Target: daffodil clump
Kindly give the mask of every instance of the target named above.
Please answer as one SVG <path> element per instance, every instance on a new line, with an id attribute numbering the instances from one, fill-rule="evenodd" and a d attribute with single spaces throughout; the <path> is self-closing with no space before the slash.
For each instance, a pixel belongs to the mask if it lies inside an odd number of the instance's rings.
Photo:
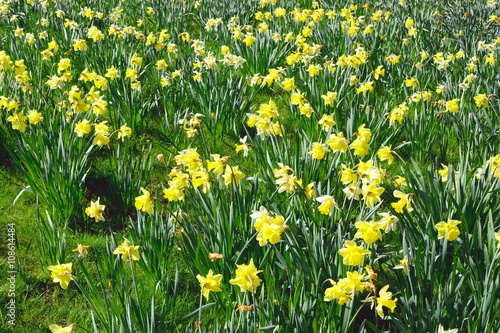
<path id="1" fill-rule="evenodd" d="M 285 218 L 281 215 L 275 214 L 268 212 L 265 207 L 260 207 L 259 211 L 254 211 L 251 216 L 254 221 L 254 229 L 258 232 L 257 236 L 257 240 L 260 246 L 264 246 L 268 243 L 275 244 L 280 241 L 281 235 L 288 227 L 285 223 Z"/>
<path id="2" fill-rule="evenodd" d="M 22 2 L 0 0 L 0 164 L 12 165 L 20 175 L 23 192 L 32 191 L 44 212 L 38 222 L 45 282 L 58 284 L 65 292 L 74 286 L 89 304 L 93 323 L 70 324 L 74 318 L 45 324 L 52 332 L 99 331 L 249 330 L 306 331 L 350 331 L 363 328 L 430 332 L 495 331 L 500 323 L 498 312 L 498 280 L 500 233 L 497 195 L 500 185 L 498 61 L 500 46 L 499 0 L 461 2 L 400 0 L 374 3 L 266 0 L 220 2 L 215 0 L 142 2 L 135 0 L 88 2 L 68 6 L 61 1 L 29 0 Z M 82 240 L 88 231 L 107 238 L 105 247 Z M 191 274 L 200 285 L 194 290 L 183 274 Z M 197 310 L 191 300 L 200 299 Z"/>
<path id="3" fill-rule="evenodd" d="M 168 187 L 163 188 L 163 198 L 171 202 L 183 201 L 187 191 L 191 188 L 196 189 L 201 188 L 203 193 L 210 193 L 212 184 L 219 182 L 227 187 L 234 183 L 237 187 L 246 176 L 237 165 L 233 166 L 228 163 L 229 156 L 222 157 L 218 154 L 211 154 L 211 159 L 204 162 L 196 149 L 190 148 L 178 152 L 180 153 L 174 157 L 176 165 L 169 173 Z M 149 214 L 153 212 L 155 198 L 151 198 L 151 193 L 143 188 L 140 188 L 144 195 L 136 197 L 135 204 L 136 208 Z"/>
<path id="4" fill-rule="evenodd" d="M 255 114 L 247 114 L 248 118 L 247 125 L 250 127 L 254 127 L 257 129 L 257 133 L 260 137 L 283 135 L 283 130 L 282 126 L 279 121 L 279 112 L 277 107 L 274 101 L 271 100 L 267 103 L 261 104 L 259 108 Z"/>
<path id="5" fill-rule="evenodd" d="M 368 275 L 363 275 L 355 271 L 351 272 L 347 271 L 347 277 L 341 279 L 337 282 L 330 280 L 333 286 L 325 290 L 324 300 L 328 302 L 335 300 L 337 300 L 339 305 L 344 305 L 355 297 L 357 291 L 360 293 L 366 291 L 374 296 L 368 296 L 368 300 L 376 304 L 376 311 L 379 317 L 384 317 L 384 307 L 388 308 L 393 313 L 396 307 L 397 298 L 392 299 L 392 292 L 388 292 L 389 285 L 386 285 L 381 289 L 378 292 L 379 297 L 376 297 L 377 293 L 375 285 L 377 279 L 377 275 L 373 270 L 371 266 L 366 266 L 365 269 Z"/>

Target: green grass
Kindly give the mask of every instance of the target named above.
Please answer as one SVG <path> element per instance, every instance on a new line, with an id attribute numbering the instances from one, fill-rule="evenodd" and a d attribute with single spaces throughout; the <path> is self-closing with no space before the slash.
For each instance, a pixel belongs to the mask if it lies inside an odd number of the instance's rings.
<path id="1" fill-rule="evenodd" d="M 8 333 L 46 332 L 49 325 L 56 323 L 62 326 L 76 323 L 83 328 L 88 328 L 92 327 L 89 307 L 84 296 L 76 289 L 62 290 L 58 284 L 51 283 L 50 272 L 46 267 L 40 264 L 40 241 L 37 221 L 40 211 L 44 210 L 43 206 L 37 202 L 35 195 L 26 190 L 19 196 L 23 183 L 21 177 L 18 172 L 6 165 L 0 168 L 0 218 L 2 230 L 2 242 L 7 243 L 7 224 L 15 224 L 17 240 L 16 257 L 18 261 L 17 272 L 15 281 L 16 293 L 15 297 L 8 297 L 9 283 L 3 279 L 0 288 L 0 304 L 4 309 L 10 299 L 15 299 L 16 309 L 16 323 L 15 328 L 7 323 L 6 313 L 2 311 L 0 331 Z M 188 313 L 197 306 L 198 287 L 195 279 L 190 275 L 176 254 L 168 269 L 172 277 L 178 267 L 181 282 L 179 286 L 177 306 L 181 312 Z M 98 227 L 104 231 L 90 232 L 70 232 L 66 234 L 67 254 L 69 261 L 76 261 L 76 253 L 69 250 L 76 248 L 78 244 L 90 246 L 88 259 L 90 263 L 97 252 L 101 252 L 105 249 L 108 236 L 104 228 Z M 7 259 L 7 247 L 3 245 L 0 249 L 0 274 L 5 277 L 10 276 Z M 83 277 L 76 273 L 76 279 L 81 282 Z M 213 311 L 207 310 L 204 316 L 209 315 Z M 17 196 L 16 204 L 13 203 Z"/>
<path id="2" fill-rule="evenodd" d="M 50 324 L 58 322 L 69 323 L 77 322 L 90 324 L 88 315 L 86 315 L 87 306 L 82 296 L 75 290 L 70 291 L 70 297 L 55 285 L 46 283 L 50 280 L 50 272 L 44 267 L 40 266 L 39 240 L 37 222 L 38 211 L 43 209 L 37 202 L 36 197 L 31 193 L 25 191 L 13 205 L 14 200 L 24 185 L 17 172 L 9 167 L 2 167 L 0 177 L 0 220 L 2 224 L 2 243 L 6 242 L 6 224 L 15 224 L 17 243 L 16 256 L 19 264 L 16 276 L 16 293 L 15 298 L 16 306 L 16 327 L 9 326 L 3 318 L 0 327 L 3 332 L 22 332 L 45 331 Z M 1 276 L 7 276 L 8 267 L 6 246 L 2 246 L 0 250 L 1 260 Z M 9 287 L 6 281 L 2 279 L 1 291 L 2 307 L 3 309 L 9 300 L 7 293 Z M 5 316 L 3 310 L 1 316 Z"/>

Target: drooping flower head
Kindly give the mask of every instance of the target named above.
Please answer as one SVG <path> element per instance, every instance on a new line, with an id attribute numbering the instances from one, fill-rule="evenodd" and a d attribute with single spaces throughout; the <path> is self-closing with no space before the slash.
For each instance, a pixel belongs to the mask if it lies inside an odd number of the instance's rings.
<path id="1" fill-rule="evenodd" d="M 393 300 L 391 299 L 392 297 L 392 292 L 387 291 L 390 285 L 386 285 L 380 290 L 379 297 L 376 298 L 377 305 L 376 308 L 377 314 L 381 317 L 385 316 L 384 315 L 383 307 L 385 306 L 385 307 L 389 308 L 391 312 L 394 312 L 396 305 L 397 298 Z"/>
<path id="2" fill-rule="evenodd" d="M 18 130 L 21 132 L 24 132 L 27 126 L 26 121 L 26 117 L 25 117 L 23 112 L 19 112 L 21 113 L 15 113 L 7 118 L 7 121 L 11 122 L 12 126 L 13 129 Z"/>
<path id="3" fill-rule="evenodd" d="M 135 207 L 139 210 L 146 212 L 149 214 L 153 214 L 152 213 L 154 202 L 152 198 L 151 200 L 150 193 L 150 192 L 141 187 L 141 190 L 144 194 L 135 198 Z"/>
<path id="4" fill-rule="evenodd" d="M 83 244 L 78 244 L 76 248 L 71 251 L 76 252 L 78 252 L 78 256 L 81 257 L 82 257 L 88 254 L 88 250 L 90 247 L 91 246 L 81 245 Z"/>
<path id="5" fill-rule="evenodd" d="M 403 213 L 403 210 L 406 206 L 406 208 L 409 212 L 413 211 L 413 208 L 411 204 L 411 200 L 412 194 L 406 194 L 400 191 L 396 190 L 393 193 L 394 197 L 398 198 L 400 200 L 399 201 L 392 203 L 391 204 L 391 205 L 397 213 Z"/>

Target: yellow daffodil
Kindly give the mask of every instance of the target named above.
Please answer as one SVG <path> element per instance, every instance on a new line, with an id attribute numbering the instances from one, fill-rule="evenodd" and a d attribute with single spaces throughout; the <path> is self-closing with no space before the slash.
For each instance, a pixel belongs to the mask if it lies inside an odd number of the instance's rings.
<path id="1" fill-rule="evenodd" d="M 128 240 L 126 238 L 123 243 L 116 248 L 113 252 L 113 254 L 121 254 L 122 260 L 126 261 L 130 258 L 135 261 L 140 260 L 140 256 L 138 250 L 140 246 L 141 245 L 130 245 Z"/>
<path id="2" fill-rule="evenodd" d="M 352 169 L 345 165 L 346 164 L 341 164 L 341 166 L 343 170 L 340 172 L 341 176 L 341 182 L 345 184 L 353 182 L 356 182 L 358 178 L 358 174 Z"/>
<path id="3" fill-rule="evenodd" d="M 90 125 L 88 120 L 84 120 L 80 122 L 79 122 L 76 124 L 74 132 L 78 134 L 76 135 L 79 137 L 83 137 L 84 134 L 86 134 L 90 133 L 91 129 L 91 125 Z"/>
<path id="4" fill-rule="evenodd" d="M 402 189 L 406 188 L 407 185 L 406 180 L 404 177 L 397 175 L 393 184 L 396 187 L 400 187 Z"/>
<path id="5" fill-rule="evenodd" d="M 95 42 L 97 42 L 103 40 L 105 36 L 97 27 L 93 26 L 91 26 L 87 31 L 87 37 L 91 39 Z"/>
<path id="6" fill-rule="evenodd" d="M 319 65 L 311 64 L 308 68 L 307 70 L 309 74 L 309 76 L 313 77 L 314 76 L 318 76 L 320 72 L 321 68 Z"/>
<path id="7" fill-rule="evenodd" d="M 243 264 L 241 265 L 237 265 L 236 276 L 235 278 L 230 280 L 230 284 L 239 286 L 241 292 L 248 291 L 254 293 L 260 284 L 262 280 L 256 275 L 262 271 L 257 269 L 252 259 L 251 258 L 248 265 Z"/>
<path id="8" fill-rule="evenodd" d="M 343 153 L 347 152 L 348 148 L 349 142 L 344 136 L 343 132 L 339 132 L 338 134 L 331 134 L 329 138 L 326 142 L 326 143 L 330 148 L 333 151 L 339 151 Z"/>
<path id="9" fill-rule="evenodd" d="M 438 232 L 438 239 L 442 239 L 442 238 L 446 237 L 448 241 L 453 241 L 459 238 L 460 234 L 460 230 L 458 229 L 457 225 L 461 223 L 461 221 L 449 219 L 448 220 L 447 222 L 442 221 L 436 224 L 435 228 Z"/>
<path id="10" fill-rule="evenodd" d="M 307 153 L 312 156 L 312 158 L 319 160 L 323 159 L 325 157 L 325 153 L 329 151 L 329 149 L 325 147 L 325 145 L 319 142 L 314 142 L 313 145 L 312 150 Z"/>
<path id="11" fill-rule="evenodd" d="M 271 214 L 269 212 L 264 206 L 261 206 L 257 212 L 257 210 L 253 210 L 252 214 L 250 216 L 254 221 L 254 227 L 257 231 L 258 230 L 266 223 L 270 223 Z"/>
<path id="12" fill-rule="evenodd" d="M 372 182 L 368 184 L 364 184 L 362 187 L 362 194 L 366 204 L 368 207 L 372 207 L 377 203 L 381 201 L 381 197 L 379 196 L 386 190 L 382 187 L 379 187 L 376 183 Z"/>
<path id="13" fill-rule="evenodd" d="M 20 59 L 22 60 L 16 60 L 14 65 L 13 68 L 16 74 L 20 74 L 27 70 L 27 65 L 26 67 L 24 59 Z"/>
<path id="14" fill-rule="evenodd" d="M 23 112 L 19 112 L 21 113 L 15 113 L 11 116 L 7 117 L 7 121 L 11 122 L 12 128 L 21 132 L 24 132 L 27 126 L 26 121 L 26 117 L 25 117 Z"/>
<path id="15" fill-rule="evenodd" d="M 72 270 L 72 263 L 68 263 L 64 264 L 60 264 L 47 267 L 52 273 L 51 272 L 51 277 L 53 280 L 53 282 L 59 282 L 61 287 L 65 290 L 67 289 L 69 284 L 72 279 L 73 281 Z"/>
<path id="16" fill-rule="evenodd" d="M 131 66 L 136 67 L 137 67 L 141 66 L 143 62 L 143 58 L 138 56 L 138 54 L 136 53 L 134 53 L 130 61 Z"/>
<path id="17" fill-rule="evenodd" d="M 96 202 L 91 201 L 91 206 L 90 206 L 85 209 L 85 213 L 91 218 L 93 218 L 97 221 L 105 221 L 105 219 L 102 214 L 103 214 L 105 207 L 104 205 L 100 205 L 99 201 L 100 199 L 99 197 Z"/>
<path id="18" fill-rule="evenodd" d="M 314 110 L 310 104 L 309 103 L 305 103 L 299 106 L 299 110 L 300 114 L 305 116 L 309 119 L 314 111 Z"/>
<path id="19" fill-rule="evenodd" d="M 333 106 L 333 103 L 338 101 L 338 96 L 337 92 L 328 92 L 324 95 L 321 95 L 322 99 L 324 100 L 324 104 L 326 105 Z"/>
<path id="20" fill-rule="evenodd" d="M 378 158 L 382 161 L 387 160 L 389 165 L 390 165 L 393 163 L 394 159 L 393 153 L 390 146 L 385 146 L 378 150 L 377 154 Z"/>
<path id="21" fill-rule="evenodd" d="M 365 155 L 369 154 L 370 148 L 370 147 L 367 140 L 361 137 L 358 137 L 351 143 L 349 147 L 350 149 L 354 149 L 354 155 L 361 157 L 365 156 Z"/>
<path id="22" fill-rule="evenodd" d="M 318 208 L 319 212 L 324 215 L 331 215 L 333 212 L 334 208 L 340 209 L 339 208 L 334 197 L 330 195 L 324 195 L 326 196 L 321 196 L 316 198 L 317 201 L 321 203 L 321 204 Z"/>
<path id="23" fill-rule="evenodd" d="M 122 125 L 118 131 L 118 139 L 122 139 L 122 143 L 123 142 L 125 137 L 130 138 L 132 134 L 132 130 L 125 124 L 123 125 Z"/>
<path id="24" fill-rule="evenodd" d="M 64 327 L 63 327 L 59 325 L 53 324 L 49 326 L 49 330 L 50 329 L 52 333 L 71 333 L 74 326 L 77 326 L 74 324 L 72 324 L 68 326 Z"/>
<path id="25" fill-rule="evenodd" d="M 238 166 L 234 166 L 232 167 L 228 165 L 226 165 L 225 172 L 223 176 L 225 185 L 228 186 L 231 184 L 239 185 L 240 181 L 246 177 L 246 175 L 241 171 L 240 171 Z"/>
<path id="26" fill-rule="evenodd" d="M 315 183 L 313 182 L 311 182 L 304 188 L 303 189 L 306 196 L 308 198 L 316 197 L 316 192 L 314 188 Z"/>
<path id="27" fill-rule="evenodd" d="M 460 109 L 458 102 L 461 100 L 459 99 L 454 99 L 450 100 L 445 103 L 445 107 L 446 111 L 454 113 L 459 111 L 459 107 Z"/>
<path id="28" fill-rule="evenodd" d="M 290 101 L 292 105 L 301 105 L 305 102 L 305 98 L 303 94 L 299 92 L 293 92 L 290 96 Z"/>
<path id="29" fill-rule="evenodd" d="M 78 252 L 78 256 L 81 257 L 82 257 L 88 254 L 88 250 L 90 247 L 91 246 L 87 246 L 80 244 L 78 244 L 76 248 L 71 251 L 75 252 Z"/>
<path id="30" fill-rule="evenodd" d="M 479 94 L 475 96 L 474 99 L 476 106 L 483 107 L 488 107 L 489 102 L 489 98 L 485 95 L 487 94 Z"/>
<path id="31" fill-rule="evenodd" d="M 106 74 L 104 76 L 112 80 L 119 78 L 120 76 L 117 69 L 113 66 L 110 68 L 108 68 Z"/>
<path id="32" fill-rule="evenodd" d="M 280 215 L 275 214 L 274 216 L 269 215 L 265 220 L 263 219 L 259 220 L 259 222 L 254 224 L 254 227 L 258 233 L 256 238 L 260 246 L 264 246 L 268 243 L 275 244 L 281 239 L 281 235 L 288 226 L 284 223 L 285 221 L 284 217 Z"/>
<path id="33" fill-rule="evenodd" d="M 377 314 L 381 317 L 385 316 L 384 315 L 383 307 L 385 307 L 389 308 L 391 312 L 394 312 L 396 306 L 397 298 L 393 300 L 391 299 L 392 297 L 392 292 L 387 291 L 390 285 L 386 285 L 380 290 L 379 295 L 376 299 L 377 304 L 376 308 Z"/>
<path id="34" fill-rule="evenodd" d="M 333 120 L 334 114 L 330 114 L 328 115 L 324 114 L 320 120 L 319 119 L 318 124 L 320 124 L 323 130 L 327 131 L 332 127 L 336 125 L 336 123 L 334 119 Z"/>
<path id="35" fill-rule="evenodd" d="M 169 187 L 164 189 L 163 190 L 163 197 L 168 200 L 171 201 L 180 201 L 184 200 L 185 195 L 184 192 L 185 187 L 179 182 L 179 178 L 177 176 L 175 180 L 173 180 L 169 181 Z"/>
<path id="36" fill-rule="evenodd" d="M 224 172 L 224 168 L 226 163 L 229 158 L 228 156 L 222 157 L 221 158 L 219 154 L 211 154 L 210 156 L 212 157 L 213 161 L 206 161 L 207 163 L 207 167 L 208 171 L 211 171 L 219 175 L 223 173 Z"/>
<path id="37" fill-rule="evenodd" d="M 285 78 L 281 83 L 286 91 L 290 91 L 296 89 L 295 83 L 295 79 L 293 78 Z"/>
<path id="38" fill-rule="evenodd" d="M 354 237 L 357 238 L 362 238 L 367 244 L 371 244 L 378 240 L 382 240 L 382 234 L 380 231 L 384 226 L 378 222 L 360 221 L 355 222 L 355 226 L 358 230 Z"/>
<path id="39" fill-rule="evenodd" d="M 345 240 L 345 247 L 340 249 L 338 252 L 343 258 L 343 264 L 350 266 L 356 266 L 362 263 L 364 259 L 364 255 L 371 254 L 371 251 L 364 249 L 363 246 L 357 246 L 356 242 L 349 240 Z"/>
<path id="40" fill-rule="evenodd" d="M 413 209 L 411 203 L 411 194 L 406 194 L 400 191 L 396 190 L 393 193 L 394 197 L 399 198 L 399 201 L 392 203 L 391 204 L 391 205 L 397 213 L 403 213 L 403 208 L 407 207 L 406 208 L 409 212 L 413 211 Z"/>
<path id="41" fill-rule="evenodd" d="M 28 111 L 28 115 L 27 117 L 30 123 L 31 124 L 35 125 L 40 122 L 42 122 L 44 118 L 43 115 L 36 110 L 30 110 Z"/>
<path id="42" fill-rule="evenodd" d="M 249 33 L 247 35 L 246 33 L 244 40 L 243 40 L 246 46 L 250 46 L 254 45 L 257 40 L 258 39 L 254 37 L 253 34 Z"/>
<path id="43" fill-rule="evenodd" d="M 443 167 L 443 168 L 438 171 L 439 175 L 441 176 L 441 180 L 444 182 L 446 182 L 448 179 L 449 171 L 449 167 L 443 164 L 440 165 Z"/>
<path id="44" fill-rule="evenodd" d="M 144 194 L 135 198 L 135 205 L 136 209 L 143 211 L 149 214 L 152 214 L 154 204 L 154 200 L 150 198 L 150 192 L 145 189 L 141 187 L 141 190 Z"/>
<path id="45" fill-rule="evenodd" d="M 97 133 L 94 137 L 92 144 L 94 145 L 101 146 L 109 144 L 110 140 L 110 139 L 108 136 L 101 133 Z"/>
<path id="46" fill-rule="evenodd" d="M 486 161 L 486 165 L 487 165 L 491 166 L 491 170 L 493 173 L 493 177 L 498 178 L 500 179 L 500 154 L 497 155 L 491 158 Z"/>
<path id="47" fill-rule="evenodd" d="M 198 280 L 200 284 L 203 296 L 205 297 L 208 302 L 210 292 L 219 292 L 223 290 L 220 288 L 221 282 L 223 275 L 219 274 L 214 275 L 212 270 L 210 269 L 207 275 L 204 277 L 199 274 L 196 277 Z"/>
<path id="48" fill-rule="evenodd" d="M 418 83 L 418 81 L 413 77 L 409 79 L 405 79 L 404 82 L 406 87 L 417 87 Z"/>
<path id="49" fill-rule="evenodd" d="M 405 22 L 405 26 L 408 30 L 409 29 L 413 27 L 415 23 L 413 19 L 409 17 L 408 17 Z"/>
<path id="50" fill-rule="evenodd" d="M 356 271 L 353 272 L 347 272 L 347 277 L 341 279 L 336 283 L 330 279 L 330 282 L 334 285 L 331 287 L 326 289 L 325 292 L 324 301 L 331 301 L 338 298 L 338 305 L 344 305 L 347 301 L 353 297 L 356 291 L 362 292 L 365 288 L 362 281 L 365 277 Z"/>
<path id="51" fill-rule="evenodd" d="M 368 81 L 366 82 L 360 83 L 360 85 L 357 89 L 356 87 L 356 93 L 358 94 L 368 92 L 368 93 L 373 92 L 375 88 L 373 86 L 374 81 Z"/>
<path id="52" fill-rule="evenodd" d="M 328 288 L 325 290 L 324 301 L 327 302 L 332 301 L 337 298 L 339 305 L 343 305 L 347 303 L 351 296 L 350 295 L 345 293 L 344 290 L 344 284 L 339 282 L 340 283 L 335 283 L 332 287 Z M 333 285 L 333 281 L 331 281 L 332 283 Z"/>
<path id="53" fill-rule="evenodd" d="M 76 39 L 72 41 L 74 42 L 73 47 L 75 51 L 85 51 L 89 48 L 88 47 L 86 40 L 82 39 Z"/>
<path id="54" fill-rule="evenodd" d="M 385 76 L 385 70 L 383 66 L 384 65 L 380 65 L 371 73 L 375 75 L 374 76 L 375 80 L 378 80 L 380 76 Z"/>

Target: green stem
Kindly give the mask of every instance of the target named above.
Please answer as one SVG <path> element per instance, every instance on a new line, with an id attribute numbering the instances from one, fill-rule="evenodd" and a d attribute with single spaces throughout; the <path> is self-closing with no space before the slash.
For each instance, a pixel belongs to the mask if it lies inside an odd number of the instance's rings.
<path id="1" fill-rule="evenodd" d="M 202 286 L 200 294 L 199 306 L 198 315 L 198 322 L 197 331 L 202 332 L 201 329 L 201 317 L 203 296 L 203 286 Z"/>
<path id="2" fill-rule="evenodd" d="M 258 327 L 257 326 L 256 311 L 256 306 L 257 308 L 255 301 L 255 295 L 253 291 L 252 291 L 251 295 L 252 299 L 252 303 L 254 306 L 252 313 L 253 311 L 253 318 L 254 328 Z"/>
<path id="3" fill-rule="evenodd" d="M 137 302 L 139 302 L 139 298 L 137 285 L 135 277 L 135 270 L 134 268 L 133 261 L 129 255 L 128 259 L 130 264 L 132 277 L 134 289 L 135 294 Z"/>

